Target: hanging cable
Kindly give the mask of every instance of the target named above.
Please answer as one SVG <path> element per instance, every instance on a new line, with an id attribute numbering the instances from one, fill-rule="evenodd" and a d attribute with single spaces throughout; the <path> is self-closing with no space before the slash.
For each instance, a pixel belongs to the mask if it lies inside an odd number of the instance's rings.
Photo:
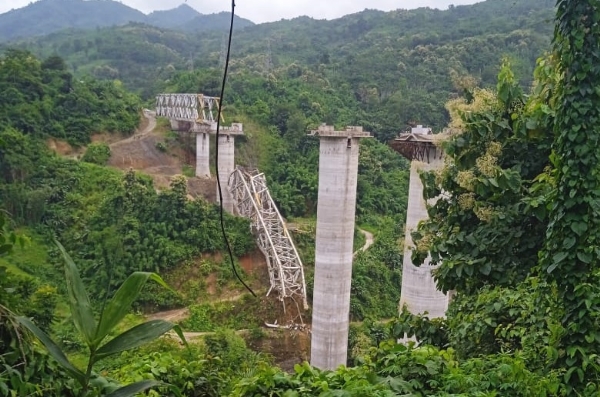
<path id="1" fill-rule="evenodd" d="M 220 125 L 224 94 L 229 63 L 234 21 L 235 0 L 232 0 L 231 5 L 231 18 L 228 41 L 224 71 L 220 96 L 220 102 L 218 108 L 217 121 L 216 144 L 215 166 L 217 179 L 217 184 L 219 196 L 220 212 L 220 222 L 222 234 L 228 251 L 231 266 L 234 273 L 237 278 L 251 294 L 255 297 L 257 296 L 252 289 L 244 282 L 238 273 L 234 263 L 232 250 L 226 234 L 224 223 L 224 218 L 223 199 L 221 183 L 218 170 L 219 170 L 219 145 Z"/>

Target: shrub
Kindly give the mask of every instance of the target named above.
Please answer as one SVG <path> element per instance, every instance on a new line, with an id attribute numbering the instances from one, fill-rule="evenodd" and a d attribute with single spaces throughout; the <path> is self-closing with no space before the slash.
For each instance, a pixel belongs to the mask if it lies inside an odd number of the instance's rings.
<path id="1" fill-rule="evenodd" d="M 105 165 L 108 161 L 111 155 L 110 147 L 105 143 L 93 143 L 88 146 L 86 151 L 81 160 L 85 162 L 91 163 L 99 165 Z"/>

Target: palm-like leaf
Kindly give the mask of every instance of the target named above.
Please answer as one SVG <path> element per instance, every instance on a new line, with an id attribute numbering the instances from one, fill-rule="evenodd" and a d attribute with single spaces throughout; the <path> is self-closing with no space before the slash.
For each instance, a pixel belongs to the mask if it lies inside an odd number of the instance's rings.
<path id="1" fill-rule="evenodd" d="M 155 273 L 137 272 L 131 275 L 121 286 L 110 301 L 101 315 L 99 323 L 95 321 L 90 301 L 76 266 L 61 244 L 55 241 L 65 260 L 65 273 L 71 313 L 76 327 L 90 349 L 90 355 L 88 365 L 88 373 L 85 374 L 70 363 L 66 356 L 47 334 L 40 329 L 30 320 L 24 317 L 16 317 L 18 321 L 31 331 L 44 345 L 52 357 L 75 379 L 81 384 L 85 392 L 90 384 L 90 370 L 95 362 L 111 355 L 140 346 L 157 338 L 172 329 L 176 331 L 184 343 L 187 343 L 180 327 L 172 323 L 162 320 L 153 320 L 134 327 L 118 336 L 99 348 L 98 347 L 114 327 L 125 317 L 147 280 L 151 279 L 163 286 L 169 288 L 163 280 Z M 127 397 L 132 396 L 162 383 L 151 380 L 146 380 L 120 388 L 109 394 L 108 397 Z M 173 390 L 178 394 L 178 390 Z"/>
<path id="2" fill-rule="evenodd" d="M 129 276 L 126 280 L 120 287 L 107 305 L 101 316 L 93 343 L 96 348 L 108 334 L 126 315 L 130 310 L 133 303 L 138 296 L 146 282 L 150 279 L 156 282 L 165 288 L 170 289 L 167 284 L 163 281 L 161 277 L 154 273 L 142 272 L 135 272 Z"/>
<path id="3" fill-rule="evenodd" d="M 76 327 L 89 347 L 93 349 L 94 343 L 94 338 L 96 331 L 96 323 L 94 319 L 92 310 L 89 298 L 79 274 L 76 266 L 62 245 L 57 241 L 55 241 L 63 256 L 65 261 L 65 271 L 68 295 L 71 312 Z"/>
<path id="4" fill-rule="evenodd" d="M 185 342 L 185 339 L 181 331 L 180 327 L 172 323 L 162 320 L 152 320 L 136 326 L 119 335 L 98 349 L 95 356 L 96 362 L 111 355 L 140 346 L 154 340 L 172 329 L 176 331 L 182 340 Z"/>
<path id="5" fill-rule="evenodd" d="M 16 320 L 32 332 L 42 343 L 46 348 L 51 356 L 75 379 L 83 386 L 85 383 L 85 374 L 72 365 L 66 356 L 63 352 L 48 335 L 35 325 L 32 321 L 25 317 L 16 317 Z"/>
<path id="6" fill-rule="evenodd" d="M 107 395 L 106 397 L 129 397 L 137 395 L 137 394 L 156 386 L 164 385 L 163 383 L 153 380 L 145 380 L 138 382 L 122 387 Z"/>

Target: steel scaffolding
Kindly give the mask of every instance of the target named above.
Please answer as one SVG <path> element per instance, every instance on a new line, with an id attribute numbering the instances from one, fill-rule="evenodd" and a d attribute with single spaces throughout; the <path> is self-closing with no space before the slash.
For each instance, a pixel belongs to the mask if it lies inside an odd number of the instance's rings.
<path id="1" fill-rule="evenodd" d="M 264 174 L 257 171 L 247 171 L 240 167 L 236 167 L 235 171 L 230 175 L 228 187 L 233 197 L 239 215 L 250 219 L 252 231 L 256 238 L 258 246 L 266 257 L 270 279 L 270 287 L 267 296 L 274 290 L 278 292 L 280 300 L 301 298 L 304 308 L 308 308 L 306 292 L 306 286 L 302 262 L 284 222 L 269 192 Z"/>
<path id="2" fill-rule="evenodd" d="M 164 117 L 174 120 L 201 123 L 216 123 L 219 105 L 219 98 L 206 96 L 199 94 L 159 94 L 156 98 L 156 115 Z"/>

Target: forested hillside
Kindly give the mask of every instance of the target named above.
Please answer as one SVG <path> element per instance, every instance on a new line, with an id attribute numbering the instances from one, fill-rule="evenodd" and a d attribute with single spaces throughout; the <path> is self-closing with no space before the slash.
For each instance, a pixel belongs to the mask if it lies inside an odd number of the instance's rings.
<path id="1" fill-rule="evenodd" d="M 411 123 L 422 123 L 440 129 L 449 121 L 444 106 L 445 102 L 461 90 L 461 76 L 469 75 L 485 86 L 493 85 L 502 56 L 510 57 L 517 77 L 523 86 L 529 86 L 536 58 L 548 50 L 552 28 L 553 2 L 549 0 L 490 0 L 471 6 L 459 6 L 443 11 L 424 8 L 410 11 L 400 10 L 391 12 L 365 11 L 331 21 L 317 20 L 305 17 L 247 27 L 234 34 L 232 72 L 262 78 L 265 84 L 275 86 L 288 80 L 296 80 L 323 92 L 344 93 L 344 101 L 357 109 L 353 114 L 354 124 L 363 124 L 386 140 Z M 212 70 L 214 80 L 218 82 L 224 59 L 224 38 L 222 33 L 185 34 L 135 24 L 121 27 L 84 32 L 64 32 L 24 43 L 15 43 L 45 57 L 56 54 L 66 59 L 76 75 L 90 74 L 102 79 L 119 79 L 130 89 L 148 98 L 169 87 L 178 74 L 191 69 Z M 187 88 L 199 92 L 209 91 L 213 87 L 196 86 Z M 231 85 L 234 96 L 237 89 Z"/>
<path id="2" fill-rule="evenodd" d="M 226 250 L 220 234 L 217 206 L 200 199 L 190 200 L 184 176 L 173 177 L 170 190 L 158 192 L 149 177 L 131 171 L 124 173 L 104 166 L 112 154 L 109 145 L 89 142 L 99 133 L 118 138 L 132 133 L 140 116 L 140 99 L 123 89 L 118 81 L 98 81 L 91 77 L 79 80 L 67 71 L 63 61 L 55 55 L 41 61 L 27 51 L 9 50 L 0 60 L 0 75 L 5 76 L 1 87 L 0 162 L 0 196 L 4 225 L 8 229 L 16 228 L 30 237 L 26 250 L 15 249 L 10 258 L 0 258 L 0 271 L 4 274 L 0 304 L 17 313 L 33 317 L 37 324 L 59 341 L 60 348 L 79 358 L 85 343 L 56 308 L 65 304 L 67 286 L 61 273 L 61 256 L 52 239 L 60 241 L 76 263 L 93 305 L 101 305 L 133 271 L 157 271 L 178 284 L 178 291 L 162 291 L 151 286 L 143 290 L 135 307 L 157 310 L 190 305 L 190 318 L 182 323 L 191 331 L 215 330 L 223 326 L 234 328 L 259 327 L 267 318 L 263 304 L 272 307 L 274 303 L 264 298 L 257 300 L 249 295 L 234 306 L 203 301 L 210 296 L 205 278 L 216 277 L 211 287 L 241 294 L 228 264 L 217 257 Z M 277 118 L 277 113 L 266 110 L 255 112 L 240 105 L 262 98 L 266 106 L 272 107 L 285 96 L 294 102 L 302 92 L 296 82 L 283 87 L 279 97 L 270 97 L 258 86 L 242 95 L 238 94 L 227 116 L 246 123 L 247 138 L 239 141 L 238 158 L 242 164 L 259 166 L 268 174 L 273 194 L 285 216 L 303 217 L 298 222 L 308 225 L 298 237 L 303 252 L 310 294 L 314 243 L 314 215 L 316 207 L 318 140 L 306 136 L 306 127 L 320 118 L 319 113 L 302 115 L 294 108 Z M 361 224 L 375 231 L 377 240 L 370 251 L 357 256 L 352 314 L 354 320 L 387 318 L 395 315 L 399 293 L 401 253 L 397 241 L 401 233 L 406 203 L 407 163 L 382 144 L 372 139 L 363 146 L 360 162 L 358 213 Z M 255 248 L 247 220 L 226 216 L 225 223 L 236 259 Z M 209 385 L 215 396 L 230 391 L 233 385 L 229 378 L 239 378 L 238 369 L 250 363 L 232 358 L 230 364 L 212 363 L 219 374 Z M 44 371 L 8 381 L 0 372 L 0 386 L 32 391 L 36 383 L 48 381 Z M 65 158 L 48 150 L 48 140 L 69 142 L 75 146 L 89 145 L 83 155 Z M 1 341 L 3 349 L 19 340 L 19 336 L 4 328 Z M 254 355 L 246 350 L 241 339 L 228 336 L 222 343 L 242 343 L 239 353 L 251 360 Z M 53 387 L 60 396 L 78 389 L 61 382 Z M 2 363 L 18 367 L 22 361 L 17 352 Z M 123 364 L 108 363 L 106 369 L 116 375 Z M 264 280 L 250 279 L 264 295 Z M 46 362 L 31 352 L 29 358 L 43 366 Z M 193 78 L 212 78 L 210 74 L 189 75 Z M 126 371 L 117 377 L 126 382 Z M 189 279 L 189 269 L 196 275 Z"/>

